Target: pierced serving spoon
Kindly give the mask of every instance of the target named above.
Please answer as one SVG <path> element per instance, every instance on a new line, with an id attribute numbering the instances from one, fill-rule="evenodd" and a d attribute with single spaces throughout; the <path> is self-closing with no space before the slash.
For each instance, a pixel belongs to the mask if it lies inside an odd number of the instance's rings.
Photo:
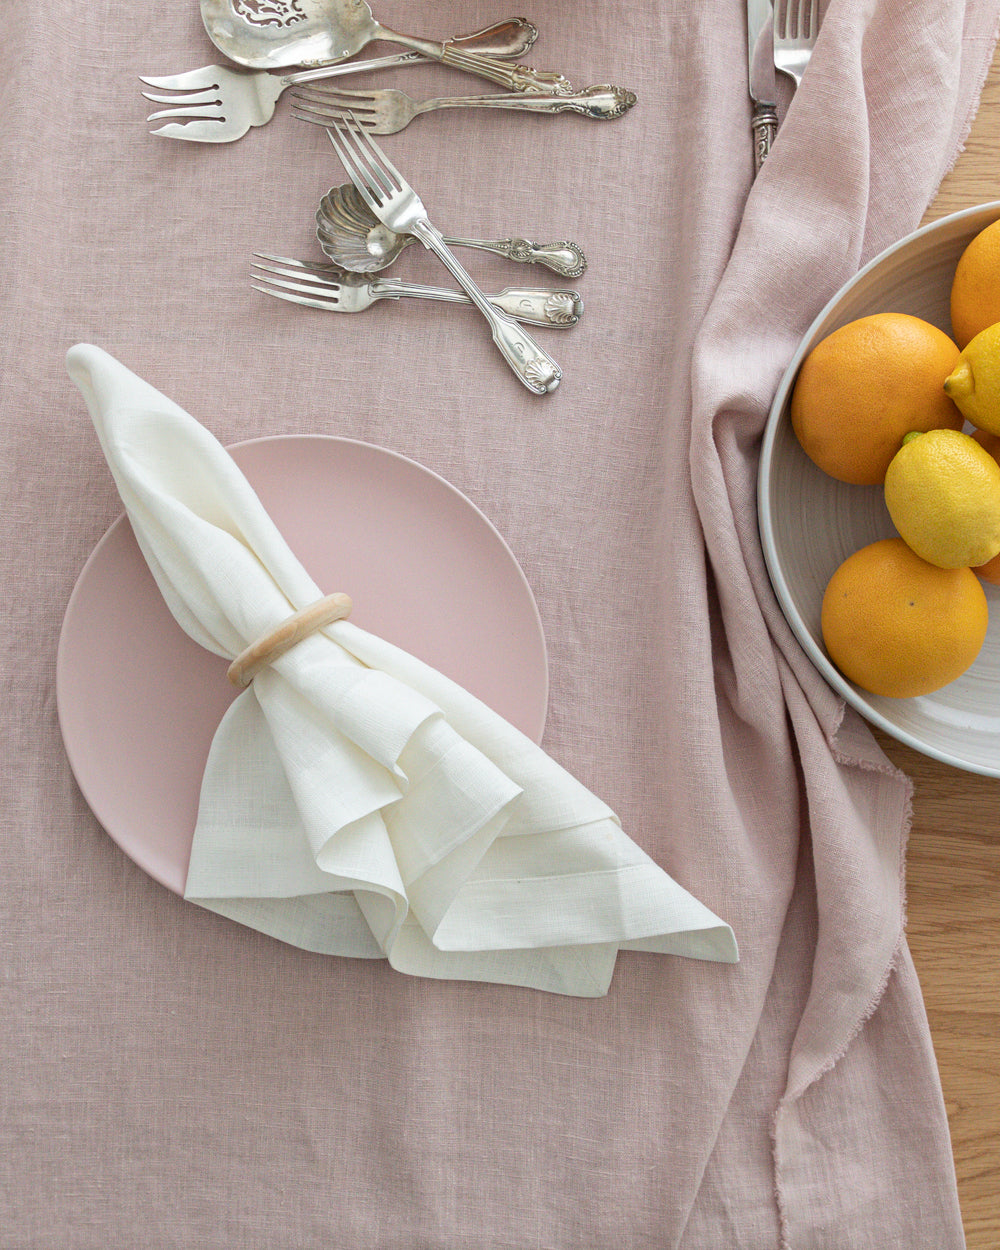
<path id="1" fill-rule="evenodd" d="M 414 236 L 398 234 L 379 222 L 362 198 L 353 184 L 345 184 L 329 191 L 322 199 L 316 213 L 317 237 L 323 252 L 341 268 L 357 273 L 373 273 L 389 267 L 407 247 L 416 241 Z M 447 244 L 485 250 L 519 263 L 540 264 L 564 277 L 579 277 L 586 271 L 586 257 L 578 245 L 567 241 L 540 245 L 526 239 L 481 240 L 445 238 Z"/>
<path id="2" fill-rule="evenodd" d="M 509 64 L 486 55 L 465 51 L 449 44 L 394 32 L 377 21 L 365 0 L 199 0 L 202 18 L 210 40 L 233 62 L 256 69 L 272 69 L 296 65 L 307 67 L 333 63 L 348 59 L 372 41 L 382 40 L 408 47 L 424 56 L 504 86 L 509 90 L 570 95 L 574 87 L 562 74 L 535 71 L 528 67 Z"/>

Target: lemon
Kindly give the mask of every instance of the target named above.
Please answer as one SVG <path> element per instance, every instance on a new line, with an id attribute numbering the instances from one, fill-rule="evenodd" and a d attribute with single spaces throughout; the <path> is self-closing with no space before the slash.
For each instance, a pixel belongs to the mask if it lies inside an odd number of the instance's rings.
<path id="1" fill-rule="evenodd" d="M 979 332 L 962 351 L 953 370 L 944 382 L 944 390 L 965 418 L 975 426 L 994 434 L 1000 434 L 1000 323 L 996 323 Z"/>
<path id="2" fill-rule="evenodd" d="M 1000 465 L 973 437 L 958 431 L 942 429 L 908 435 L 887 469 L 884 487 L 885 502 L 893 522 L 904 541 L 917 555 L 940 568 L 953 569 L 982 565 L 1000 553 Z"/>
<path id="3" fill-rule="evenodd" d="M 959 677 L 976 659 L 984 643 L 988 622 L 988 603 L 980 582 L 970 569 L 941 569 L 922 560 L 898 537 L 875 542 L 850 555 L 831 576 L 822 601 L 821 626 L 824 643 L 833 662 L 847 678 L 870 693 L 897 699 L 932 693 Z"/>

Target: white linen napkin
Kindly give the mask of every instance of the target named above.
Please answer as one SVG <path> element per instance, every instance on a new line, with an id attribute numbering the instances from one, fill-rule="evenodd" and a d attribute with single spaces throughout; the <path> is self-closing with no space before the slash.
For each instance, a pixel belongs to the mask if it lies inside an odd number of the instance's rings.
<path id="1" fill-rule="evenodd" d="M 732 929 L 676 883 L 625 835 L 615 814 L 523 734 L 463 689 L 421 661 L 343 620 L 303 640 L 259 674 L 223 716 L 204 773 L 185 898 L 301 948 L 340 956 L 385 958 L 400 972 L 423 976 L 514 984 L 584 997 L 605 994 L 621 947 L 730 963 L 739 958 Z M 299 564 L 227 451 L 193 418 L 98 347 L 82 344 L 69 349 L 66 367 L 83 395 L 142 553 L 174 618 L 199 645 L 231 660 L 257 637 L 324 595 Z"/>

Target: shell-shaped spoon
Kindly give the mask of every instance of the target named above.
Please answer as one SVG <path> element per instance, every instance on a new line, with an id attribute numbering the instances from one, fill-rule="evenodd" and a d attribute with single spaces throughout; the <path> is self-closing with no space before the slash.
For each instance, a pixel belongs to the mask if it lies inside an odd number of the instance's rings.
<path id="1" fill-rule="evenodd" d="M 364 273 L 377 272 L 390 266 L 407 246 L 416 241 L 413 236 L 397 234 L 379 222 L 351 183 L 330 190 L 322 199 L 316 214 L 317 238 L 323 251 L 334 263 L 351 272 Z M 567 241 L 541 245 L 520 237 L 489 241 L 446 237 L 445 242 L 451 245 L 475 248 L 492 252 L 519 263 L 539 264 L 564 277 L 579 277 L 586 271 L 586 257 L 578 245 Z"/>

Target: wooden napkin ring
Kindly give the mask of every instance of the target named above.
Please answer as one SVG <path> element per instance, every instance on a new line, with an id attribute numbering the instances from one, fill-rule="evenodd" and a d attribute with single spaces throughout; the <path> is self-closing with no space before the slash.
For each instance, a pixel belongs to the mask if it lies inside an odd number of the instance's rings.
<path id="1" fill-rule="evenodd" d="M 260 671 L 314 632 L 335 621 L 346 618 L 351 613 L 352 601 L 348 595 L 338 592 L 325 597 L 286 618 L 283 622 L 257 639 L 234 659 L 227 672 L 230 682 L 239 688 L 246 688 Z"/>

